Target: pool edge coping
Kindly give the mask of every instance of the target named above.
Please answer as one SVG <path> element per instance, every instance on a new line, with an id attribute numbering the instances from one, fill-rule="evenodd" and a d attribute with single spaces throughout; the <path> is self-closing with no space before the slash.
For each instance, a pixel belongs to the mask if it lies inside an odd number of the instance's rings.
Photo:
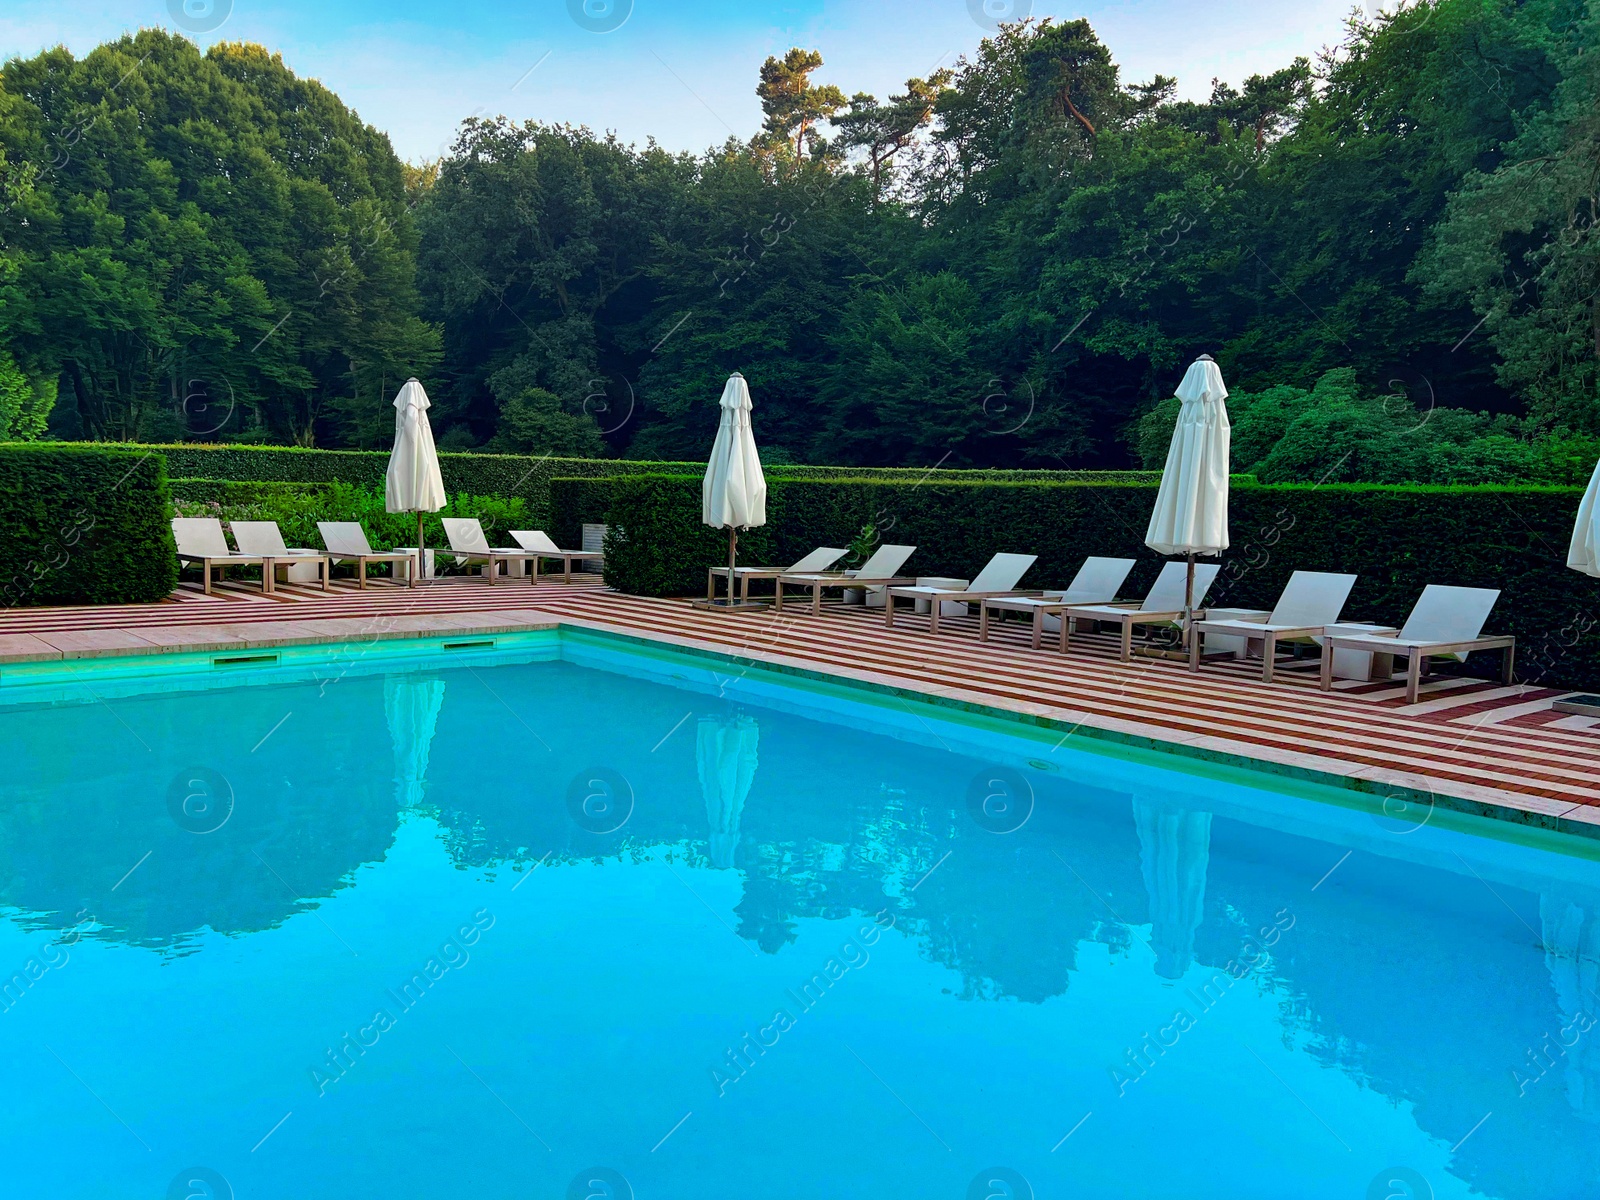
<path id="1" fill-rule="evenodd" d="M 135 627 L 88 631 L 90 640 L 108 644 L 52 647 L 49 655 L 30 650 L 5 650 L 12 637 L 48 644 L 48 633 L 0 636 L 0 675 L 8 665 L 39 668 L 88 660 L 145 657 L 155 659 L 182 654 L 549 631 L 563 639 L 575 633 L 628 646 L 657 648 L 704 660 L 738 665 L 881 697 L 920 702 L 934 708 L 1009 725 L 1043 730 L 1100 743 L 1101 747 L 1182 760 L 1190 764 L 1309 785 L 1349 796 L 1353 802 L 1379 798 L 1423 805 L 1523 829 L 1556 833 L 1600 842 L 1600 808 L 1576 800 L 1558 813 L 1518 805 L 1515 795 L 1486 787 L 1506 800 L 1479 798 L 1446 790 L 1452 781 L 1429 779 L 1432 788 L 1323 769 L 1251 753 L 1179 740 L 1096 722 L 1094 713 L 1082 713 L 1074 720 L 870 677 L 871 673 L 832 663 L 827 670 L 811 662 L 714 647 L 676 634 L 615 626 L 530 607 L 484 612 L 459 615 L 387 616 L 380 622 L 340 618 L 238 623 L 225 641 L 202 637 L 186 643 L 175 638 L 159 642 L 143 641 Z M 221 621 L 192 627 L 210 634 L 229 625 Z M 1578 810 L 1593 812 L 1596 820 L 1571 819 Z M 269 636 L 252 638 L 253 625 Z M 181 630 L 182 625 L 151 628 Z"/>

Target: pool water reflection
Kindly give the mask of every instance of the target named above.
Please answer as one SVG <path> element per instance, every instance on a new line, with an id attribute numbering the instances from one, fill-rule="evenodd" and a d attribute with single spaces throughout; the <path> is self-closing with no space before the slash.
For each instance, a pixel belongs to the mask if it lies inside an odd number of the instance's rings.
<path id="1" fill-rule="evenodd" d="M 192 1195 L 1087 1196 L 1585 1196 L 1600 1193 L 1599 868 L 1581 856 L 1472 836 L 1437 821 L 1401 822 L 960 725 L 781 688 L 574 651 L 572 661 L 494 662 L 202 691 L 183 688 L 0 709 L 0 976 L 0 1079 L 14 1104 L 0 1141 L 9 1194 L 69 1197 Z"/>

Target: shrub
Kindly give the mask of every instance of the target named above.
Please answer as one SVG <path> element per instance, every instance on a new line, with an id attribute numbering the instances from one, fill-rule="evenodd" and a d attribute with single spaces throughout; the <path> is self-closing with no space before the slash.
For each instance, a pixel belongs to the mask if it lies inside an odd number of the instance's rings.
<path id="1" fill-rule="evenodd" d="M 155 602 L 166 597 L 175 585 L 177 566 L 169 520 L 171 513 L 165 463 L 158 453 L 106 446 L 0 444 L 0 587 L 0 607 L 48 604 L 101 604 Z"/>
<path id="2" fill-rule="evenodd" d="M 1347 485 L 1244 485 L 1232 490 L 1230 547 L 1209 602 L 1216 606 L 1270 608 L 1293 569 L 1351 572 L 1360 575 L 1345 612 L 1350 619 L 1399 625 L 1426 583 L 1489 587 L 1503 591 L 1487 631 L 1518 636 L 1521 679 L 1600 689 L 1600 583 L 1564 567 L 1580 489 Z M 880 540 L 917 545 L 907 573 L 971 578 L 995 551 L 1037 553 L 1040 559 L 1023 584 L 1059 587 L 1090 554 L 1137 558 L 1125 592 L 1142 595 L 1163 561 L 1142 545 L 1156 487 L 1100 484 L 910 484 L 850 479 L 826 481 L 770 479 L 767 527 L 741 537 L 741 561 L 792 561 L 820 544 L 843 545 L 869 522 Z M 606 580 L 620 589 L 652 595 L 699 594 L 709 565 L 722 561 L 726 543 L 718 532 L 701 527 L 699 478 L 654 476 L 611 482 L 608 518 L 615 526 L 607 544 Z M 552 486 L 559 510 L 595 503 L 595 482 L 560 480 Z"/>

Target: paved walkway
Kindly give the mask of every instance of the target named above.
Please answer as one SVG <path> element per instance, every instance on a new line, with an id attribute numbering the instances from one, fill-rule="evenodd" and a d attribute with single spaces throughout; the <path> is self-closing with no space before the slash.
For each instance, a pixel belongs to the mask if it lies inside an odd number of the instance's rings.
<path id="1" fill-rule="evenodd" d="M 904 617 L 893 631 L 884 627 L 882 611 L 834 607 L 813 618 L 807 608 L 739 615 L 702 613 L 685 602 L 624 596 L 604 590 L 593 577 L 573 583 L 506 581 L 492 587 L 476 577 L 411 589 L 378 583 L 364 591 L 338 580 L 333 592 L 283 584 L 272 598 L 246 586 L 228 586 L 209 598 L 187 584 L 167 603 L 143 606 L 11 610 L 0 614 L 0 676 L 9 662 L 186 649 L 211 650 L 331 640 L 488 632 L 568 623 L 921 693 L 938 701 L 977 704 L 1208 757 L 1242 758 L 1293 771 L 1350 777 L 1376 793 L 1395 788 L 1450 799 L 1452 807 L 1486 806 L 1600 827 L 1600 723 L 1550 712 L 1561 691 L 1444 677 L 1427 680 L 1420 704 L 1405 706 L 1401 683 L 1340 683 L 1332 695 L 1317 691 L 1314 664 L 1285 667 L 1271 687 L 1259 682 L 1259 664 L 1222 664 L 1192 675 L 1183 665 L 1155 658 L 1120 664 L 1109 637 L 1075 638 L 1070 654 L 1031 649 L 1023 627 L 1001 628 L 987 645 L 976 640 L 976 619 L 946 619 L 937 638 L 928 634 L 926 618 Z"/>

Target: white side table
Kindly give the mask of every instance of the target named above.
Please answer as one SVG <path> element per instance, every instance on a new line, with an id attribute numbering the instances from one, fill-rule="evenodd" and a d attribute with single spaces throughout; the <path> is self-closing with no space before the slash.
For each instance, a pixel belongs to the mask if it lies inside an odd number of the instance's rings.
<path id="1" fill-rule="evenodd" d="M 1204 654 L 1221 653 L 1230 653 L 1242 657 L 1247 651 L 1248 637 L 1224 634 L 1204 633 L 1203 637 L 1202 650 Z M 1205 615 L 1205 620 L 1225 620 L 1264 621 L 1271 615 L 1269 610 L 1252 610 L 1237 608 L 1209 608 Z"/>
<path id="2" fill-rule="evenodd" d="M 944 577 L 916 577 L 916 586 L 949 589 L 960 589 L 968 586 L 970 580 Z M 967 602 L 945 600 L 941 601 L 940 616 L 963 616 L 969 613 Z M 926 615 L 930 613 L 932 600 L 924 598 L 915 600 L 914 611 L 918 614 Z"/>
<path id="3" fill-rule="evenodd" d="M 422 578 L 432 578 L 435 574 L 435 551 L 431 548 L 423 550 L 424 558 L 421 575 Z M 405 579 L 409 583 L 412 561 L 394 563 L 395 580 Z M 416 554 L 416 547 L 409 547 L 399 546 L 394 548 L 395 552 L 413 555 L 413 561 Z"/>
<path id="4" fill-rule="evenodd" d="M 1332 674 L 1337 678 L 1365 681 L 1386 681 L 1394 674 L 1394 656 L 1349 648 L 1334 651 Z M 1394 635 L 1400 631 L 1395 627 L 1363 623 L 1339 623 L 1325 627 L 1324 634 L 1349 636 L 1362 635 L 1379 636 Z"/>

